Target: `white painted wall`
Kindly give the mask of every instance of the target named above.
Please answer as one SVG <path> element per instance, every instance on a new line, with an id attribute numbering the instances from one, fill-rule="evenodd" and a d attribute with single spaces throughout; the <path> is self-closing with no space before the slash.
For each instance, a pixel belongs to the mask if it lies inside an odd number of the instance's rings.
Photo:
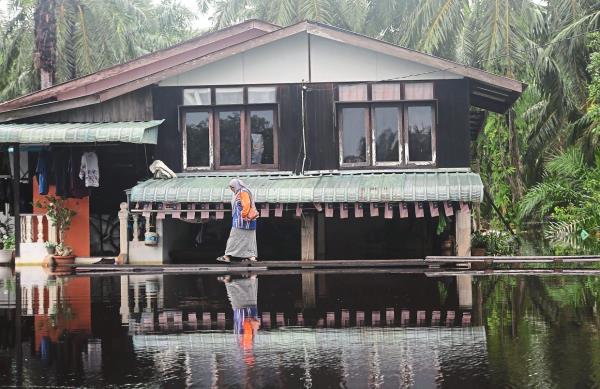
<path id="1" fill-rule="evenodd" d="M 308 34 L 303 32 L 269 44 L 264 45 L 161 81 L 158 86 L 187 86 L 222 85 L 297 83 L 309 80 Z M 414 62 L 408 61 L 318 36 L 312 35 L 310 44 L 311 82 L 341 82 L 376 81 L 397 78 L 404 80 L 455 79 L 463 77 L 446 71 L 438 71 L 434 68 Z"/>
<path id="2" fill-rule="evenodd" d="M 284 39 L 247 51 L 164 80 L 158 86 L 226 85 L 255 84 L 284 83 L 294 83 L 299 82 L 303 79 L 308 80 L 308 42 L 306 33 L 300 33 Z"/>
<path id="3" fill-rule="evenodd" d="M 405 80 L 423 80 L 457 78 L 463 77 L 448 72 L 438 71 L 434 68 L 418 63 L 404 60 L 322 37 L 311 36 L 311 64 L 312 82 L 343 82 L 366 81 L 377 81 L 406 76 Z"/>

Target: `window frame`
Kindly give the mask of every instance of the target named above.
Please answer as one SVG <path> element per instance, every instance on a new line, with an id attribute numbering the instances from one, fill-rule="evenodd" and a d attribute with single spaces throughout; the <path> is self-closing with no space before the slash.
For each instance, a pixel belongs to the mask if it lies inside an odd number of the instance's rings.
<path id="1" fill-rule="evenodd" d="M 192 106 L 188 105 L 189 106 L 181 106 L 179 112 L 180 122 L 180 126 L 182 129 L 182 165 L 184 171 L 206 171 L 213 170 L 214 166 L 214 143 L 213 118 L 211 106 L 199 105 L 201 106 L 196 105 Z M 187 156 L 188 142 L 187 136 L 186 113 L 195 113 L 197 112 L 204 112 L 208 113 L 209 119 L 208 126 L 209 124 L 209 166 L 188 166 Z"/>
<path id="2" fill-rule="evenodd" d="M 384 102 L 380 103 L 372 104 L 370 108 L 371 122 L 371 126 L 370 130 L 372 139 L 371 138 L 372 156 L 372 166 L 384 166 L 390 167 L 401 166 L 404 161 L 404 133 L 403 129 L 404 125 L 404 108 L 400 105 Z M 375 109 L 382 108 L 395 108 L 398 112 L 398 126 L 397 130 L 399 154 L 398 157 L 398 161 L 386 161 L 378 162 L 377 157 L 376 130 L 375 126 L 376 124 Z"/>
<path id="3" fill-rule="evenodd" d="M 216 104 L 216 88 L 240 88 L 240 85 L 190 86 L 181 87 L 182 100 L 185 89 L 210 89 L 211 105 L 179 105 L 179 126 L 182 137 L 182 161 L 183 171 L 216 171 L 239 170 L 249 171 L 256 170 L 277 170 L 279 166 L 279 124 L 280 120 L 279 113 L 280 89 L 275 85 L 267 84 L 263 85 L 243 85 L 243 104 Z M 273 164 L 251 164 L 251 128 L 250 111 L 273 110 Z M 186 116 L 190 112 L 207 112 L 209 116 L 209 167 L 188 166 L 187 151 L 189 146 L 187 137 Z M 240 111 L 240 136 L 241 164 L 221 166 L 220 139 L 220 130 L 218 117 L 219 113 L 226 111 Z M 255 103 L 248 103 L 248 87 L 275 87 L 275 102 Z"/>
<path id="4" fill-rule="evenodd" d="M 369 104 L 361 102 L 360 103 L 354 102 L 345 102 L 342 104 L 338 105 L 337 109 L 339 146 L 339 160 L 340 166 L 347 167 L 367 167 L 371 165 L 371 157 L 369 144 L 371 139 L 370 134 L 370 120 L 371 114 Z M 343 130 L 343 108 L 362 108 L 366 110 L 365 124 L 365 162 L 349 163 L 344 163 Z"/>
<path id="5" fill-rule="evenodd" d="M 436 106 L 434 103 L 428 104 L 420 103 L 405 103 L 403 106 L 403 134 L 405 141 L 404 147 L 405 151 L 405 165 L 422 166 L 430 166 L 436 164 L 436 141 L 437 125 L 436 121 L 437 113 Z M 408 107 L 422 107 L 427 106 L 431 108 L 432 121 L 431 138 L 431 161 L 411 161 L 410 158 L 408 141 L 409 143 L 408 128 Z"/>
<path id="6" fill-rule="evenodd" d="M 367 101 L 340 101 L 339 97 L 338 88 L 336 88 L 334 106 L 339 146 L 339 163 L 341 169 L 374 167 L 378 168 L 389 167 L 407 168 L 414 167 L 437 167 L 436 141 L 437 137 L 437 122 L 438 102 L 435 96 L 435 85 L 433 81 L 428 80 L 419 82 L 432 84 L 432 93 L 434 98 L 421 100 L 405 99 L 405 82 L 400 82 L 400 100 L 372 100 L 372 83 L 364 82 L 355 84 L 367 84 Z M 361 107 L 366 107 L 368 119 L 367 138 L 371 141 L 367 142 L 367 163 L 343 163 L 343 123 L 341 111 L 345 107 Z M 429 106 L 432 110 L 432 133 L 431 137 L 432 147 L 432 161 L 410 161 L 408 147 L 408 116 L 407 111 L 409 106 Z M 375 116 L 374 111 L 378 107 L 396 107 L 399 111 L 400 116 L 399 143 L 399 161 L 376 162 Z M 337 85 L 348 85 L 347 83 Z"/>
<path id="7" fill-rule="evenodd" d="M 258 104 L 250 104 L 245 106 L 246 137 L 247 159 L 245 162 L 247 163 L 246 169 L 276 169 L 279 165 L 279 146 L 278 139 L 279 125 L 278 127 L 279 108 L 277 104 L 267 103 L 260 103 Z M 252 146 L 251 137 L 252 131 L 250 113 L 253 111 L 264 111 L 267 110 L 273 110 L 273 164 L 252 164 Z"/>

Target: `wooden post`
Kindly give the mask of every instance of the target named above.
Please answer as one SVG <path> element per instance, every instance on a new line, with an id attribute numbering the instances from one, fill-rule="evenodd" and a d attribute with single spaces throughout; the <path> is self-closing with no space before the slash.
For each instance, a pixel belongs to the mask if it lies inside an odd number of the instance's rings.
<path id="1" fill-rule="evenodd" d="M 466 206 L 466 209 L 462 209 L 457 212 L 455 218 L 456 251 L 456 255 L 462 257 L 471 255 L 471 217 L 470 212 Z"/>
<path id="2" fill-rule="evenodd" d="M 315 260 L 316 251 L 315 250 L 315 217 L 314 213 L 303 213 L 301 220 L 301 261 L 311 261 Z"/>
<path id="3" fill-rule="evenodd" d="M 302 282 L 302 288 L 303 308 L 314 308 L 316 304 L 316 289 L 315 276 L 314 272 L 304 272 L 301 274 Z"/>
<path id="4" fill-rule="evenodd" d="M 118 213 L 119 222 L 120 244 L 120 252 L 118 258 L 118 264 L 125 264 L 127 260 L 128 248 L 128 237 L 127 224 L 129 213 L 128 209 L 128 205 L 125 201 L 120 204 L 120 209 Z"/>
<path id="5" fill-rule="evenodd" d="M 472 275 L 460 275 L 456 276 L 457 280 L 457 285 L 459 305 L 460 309 L 472 309 L 473 304 L 472 287 Z"/>
<path id="6" fill-rule="evenodd" d="M 12 174 L 13 194 L 13 205 L 15 237 L 15 256 L 16 258 L 20 256 L 20 244 L 21 240 L 20 215 L 20 149 L 19 144 L 16 144 L 12 146 L 13 148 L 13 170 Z"/>

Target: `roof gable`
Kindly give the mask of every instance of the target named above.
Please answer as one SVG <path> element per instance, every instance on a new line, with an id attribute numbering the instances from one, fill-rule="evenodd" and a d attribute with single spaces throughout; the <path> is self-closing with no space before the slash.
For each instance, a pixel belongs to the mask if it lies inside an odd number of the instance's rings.
<path id="1" fill-rule="evenodd" d="M 332 41 L 381 54 L 385 56 L 418 64 L 433 69 L 427 73 L 451 74 L 475 80 L 472 94 L 475 106 L 503 113 L 516 99 L 527 85 L 518 81 L 496 75 L 474 68 L 330 26 L 306 21 L 282 28 L 258 21 L 250 21 L 198 38 L 194 40 L 138 59 L 7 102 L 0 105 L 0 121 L 7 121 L 101 102 L 162 81 L 212 63 L 229 58 L 301 33 Z"/>

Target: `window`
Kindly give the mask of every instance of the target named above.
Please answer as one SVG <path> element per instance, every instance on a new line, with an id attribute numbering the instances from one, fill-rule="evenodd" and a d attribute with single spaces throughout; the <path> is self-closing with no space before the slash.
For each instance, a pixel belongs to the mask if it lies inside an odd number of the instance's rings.
<path id="1" fill-rule="evenodd" d="M 401 137 L 400 130 L 401 117 L 400 113 L 400 109 L 396 107 L 377 106 L 373 108 L 374 116 L 375 156 L 375 163 L 380 163 L 397 162 L 401 160 L 400 148 L 399 146 Z"/>
<path id="2" fill-rule="evenodd" d="M 341 124 L 343 128 L 342 137 L 342 162 L 345 164 L 365 164 L 367 161 L 367 143 L 368 123 L 367 108 L 361 107 L 343 107 L 341 114 Z"/>
<path id="3" fill-rule="evenodd" d="M 211 105 L 211 92 L 209 88 L 200 88 L 198 89 L 184 89 L 183 98 L 183 105 Z"/>
<path id="4" fill-rule="evenodd" d="M 340 85 L 338 90 L 337 114 L 340 145 L 340 163 L 342 167 L 367 166 L 390 166 L 435 164 L 435 102 L 433 98 L 433 83 L 412 82 L 407 84 L 395 83 Z"/>
<path id="5" fill-rule="evenodd" d="M 218 114 L 218 122 L 217 131 L 219 143 L 219 165 L 225 167 L 225 166 L 234 167 L 242 165 L 242 124 L 241 122 L 242 112 L 238 110 L 219 111 Z"/>
<path id="6" fill-rule="evenodd" d="M 410 162 L 426 162 L 433 161 L 432 143 L 433 129 L 433 108 L 430 106 L 406 106 L 406 126 L 408 145 L 407 160 Z"/>
<path id="7" fill-rule="evenodd" d="M 274 146 L 274 111 L 262 109 L 249 111 L 250 121 L 251 158 L 249 162 L 253 165 L 271 165 L 275 163 Z"/>
<path id="8" fill-rule="evenodd" d="M 192 98 L 187 96 L 213 96 L 215 104 L 204 107 L 181 107 L 184 152 L 183 157 L 184 170 L 263 168 L 275 168 L 278 162 L 277 143 L 277 124 L 276 87 L 236 87 L 232 88 L 224 88 L 184 89 L 184 103 Z M 193 100 L 205 102 L 209 100 Z M 197 106 L 202 104 L 192 104 Z"/>
<path id="9" fill-rule="evenodd" d="M 183 112 L 184 132 L 184 145 L 189 145 L 192 147 L 184 147 L 185 151 L 184 156 L 184 165 L 188 167 L 197 168 L 206 168 L 210 167 L 210 124 L 209 126 L 210 115 L 208 111 L 200 111 L 196 112 Z"/>

